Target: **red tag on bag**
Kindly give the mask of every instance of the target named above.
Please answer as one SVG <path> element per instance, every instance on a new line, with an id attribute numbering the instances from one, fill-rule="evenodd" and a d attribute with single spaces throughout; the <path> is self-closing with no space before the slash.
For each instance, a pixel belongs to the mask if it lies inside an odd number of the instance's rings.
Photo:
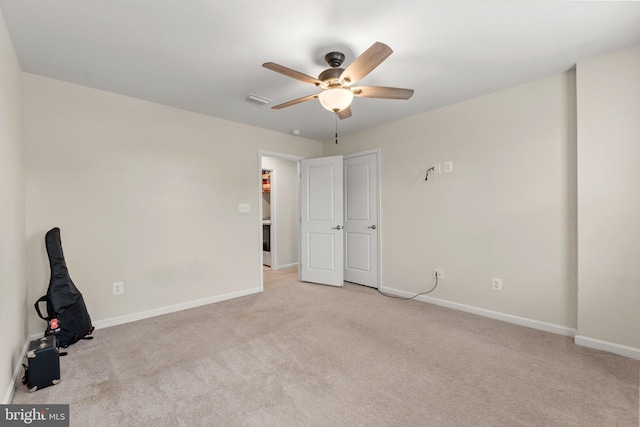
<path id="1" fill-rule="evenodd" d="M 54 330 L 58 329 L 58 319 L 56 318 L 50 320 L 50 329 Z"/>

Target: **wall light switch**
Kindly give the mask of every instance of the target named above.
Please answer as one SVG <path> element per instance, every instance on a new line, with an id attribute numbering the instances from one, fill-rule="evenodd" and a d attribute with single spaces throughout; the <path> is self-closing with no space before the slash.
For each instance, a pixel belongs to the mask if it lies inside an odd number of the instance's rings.
<path id="1" fill-rule="evenodd" d="M 248 203 L 240 203 L 239 206 L 239 212 L 244 213 L 249 213 L 250 211 L 250 204 Z"/>
<path id="2" fill-rule="evenodd" d="M 453 172 L 453 163 L 452 161 L 448 161 L 444 163 L 444 167 L 445 173 L 449 173 Z"/>

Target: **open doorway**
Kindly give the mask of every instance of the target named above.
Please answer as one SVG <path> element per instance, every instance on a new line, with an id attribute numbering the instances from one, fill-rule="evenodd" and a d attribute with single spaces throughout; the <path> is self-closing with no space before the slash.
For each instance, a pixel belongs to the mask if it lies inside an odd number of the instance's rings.
<path id="1" fill-rule="evenodd" d="M 261 236 L 260 240 L 261 258 L 261 289 L 263 286 L 263 277 L 264 271 L 297 268 L 299 263 L 299 162 L 303 158 L 297 156 L 260 150 L 259 154 L 260 194 L 260 204 L 259 208 Z"/>

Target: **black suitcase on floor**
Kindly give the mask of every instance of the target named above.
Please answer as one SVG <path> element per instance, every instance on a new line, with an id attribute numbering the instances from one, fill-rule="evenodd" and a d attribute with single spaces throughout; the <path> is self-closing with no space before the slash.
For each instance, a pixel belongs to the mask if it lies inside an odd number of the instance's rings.
<path id="1" fill-rule="evenodd" d="M 49 335 L 37 340 L 31 341 L 26 355 L 28 365 L 25 365 L 25 377 L 23 381 L 31 392 L 60 383 L 60 372 L 59 351 L 55 336 Z"/>

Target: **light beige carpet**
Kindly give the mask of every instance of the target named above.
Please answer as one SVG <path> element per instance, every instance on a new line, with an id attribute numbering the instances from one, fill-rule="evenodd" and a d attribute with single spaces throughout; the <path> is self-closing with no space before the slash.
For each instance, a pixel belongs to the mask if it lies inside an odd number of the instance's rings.
<path id="1" fill-rule="evenodd" d="M 640 362 L 574 345 L 572 339 L 423 303 L 386 298 L 370 288 L 347 284 L 343 289 L 296 282 L 296 270 L 266 272 L 264 293 L 97 331 L 93 341 L 82 341 L 68 348 L 69 355 L 61 359 L 61 384 L 29 394 L 23 385 L 18 386 L 12 403 L 69 403 L 72 426 L 631 426 L 639 426 L 639 398 Z"/>

